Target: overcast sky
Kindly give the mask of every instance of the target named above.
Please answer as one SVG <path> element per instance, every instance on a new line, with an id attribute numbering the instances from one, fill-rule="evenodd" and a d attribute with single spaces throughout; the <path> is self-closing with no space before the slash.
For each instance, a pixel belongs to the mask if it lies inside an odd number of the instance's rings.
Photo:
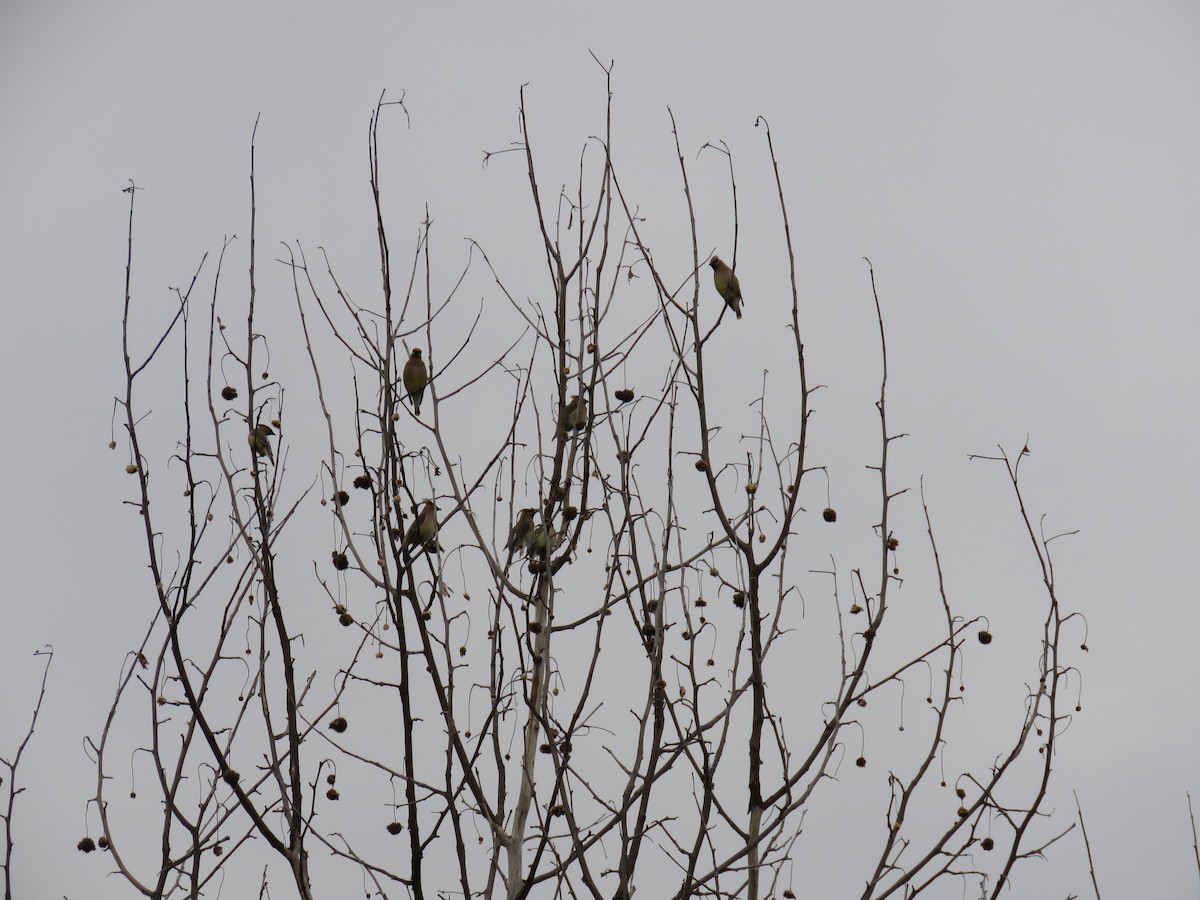
<path id="1" fill-rule="evenodd" d="M 816 380 L 831 386 L 821 414 L 845 433 L 869 435 L 877 371 L 866 255 L 873 259 L 889 328 L 893 428 L 910 434 L 896 452 L 904 484 L 923 476 L 954 578 L 981 597 L 965 611 L 1006 619 L 993 587 L 1029 570 L 1002 470 L 966 457 L 1029 443 L 1027 499 L 1052 532 L 1080 530 L 1057 545 L 1061 598 L 1088 618 L 1090 653 L 1073 655 L 1083 674 L 1083 709 L 1061 743 L 1055 807 L 1068 825 L 1079 793 L 1105 896 L 1195 897 L 1198 880 L 1184 793 L 1198 793 L 1198 612 L 1192 583 L 1200 503 L 1196 259 L 1200 238 L 1200 6 L 1190 2 L 667 4 L 421 4 L 9 2 L 0 7 L 0 270 L 5 321 L 0 352 L 8 428 L 0 449 L 11 486 L 2 532 L 7 627 L 0 628 L 0 755 L 9 755 L 23 734 L 40 670 L 31 653 L 48 643 L 58 651 L 17 814 L 19 884 L 23 896 L 128 897 L 103 856 L 73 856 L 95 780 L 82 741 L 100 727 L 125 651 L 138 640 L 153 600 L 128 496 L 125 454 L 108 451 L 114 396 L 121 388 L 120 323 L 129 178 L 139 183 L 137 299 L 164 311 L 206 253 L 247 229 L 247 144 L 258 114 L 259 243 L 268 258 L 285 239 L 327 249 L 364 303 L 378 281 L 364 138 L 379 91 L 405 97 L 412 128 L 395 115 L 385 130 L 385 188 L 395 203 L 393 243 L 408 254 L 427 203 L 448 271 L 464 261 L 468 236 L 506 260 L 527 252 L 529 294 L 542 267 L 523 168 L 516 156 L 481 158 L 518 140 L 517 93 L 523 83 L 546 185 L 572 181 L 586 140 L 604 129 L 604 78 L 588 51 L 613 62 L 615 158 L 656 234 L 685 227 L 668 107 L 702 194 L 701 253 L 730 243 L 724 160 L 697 152 L 706 141 L 727 141 L 738 167 L 742 230 L 738 261 L 748 311 L 727 352 L 758 379 L 770 359 L 770 286 L 786 287 L 786 269 L 759 114 L 769 119 L 789 200 Z M 1022 898 L 1087 892 L 1086 863 L 1076 831 L 1023 881 Z M 1037 636 L 1027 632 L 1019 663 L 1034 664 Z"/>

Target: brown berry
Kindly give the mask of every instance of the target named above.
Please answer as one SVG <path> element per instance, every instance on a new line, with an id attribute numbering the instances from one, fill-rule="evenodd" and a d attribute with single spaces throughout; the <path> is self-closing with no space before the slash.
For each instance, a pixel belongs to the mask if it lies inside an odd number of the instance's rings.
<path id="1" fill-rule="evenodd" d="M 980 643 L 985 645 L 990 644 L 992 640 L 992 636 L 990 632 L 986 630 L 981 630 L 978 634 L 978 639 Z"/>
<path id="2" fill-rule="evenodd" d="M 329 724 L 329 728 L 336 733 L 343 733 L 347 730 L 348 724 L 347 720 L 343 717 L 340 716 L 333 719 Z"/>
<path id="3" fill-rule="evenodd" d="M 825 522 L 832 523 L 837 521 L 837 513 L 832 507 L 826 507 L 823 512 L 823 518 Z"/>
<path id="4" fill-rule="evenodd" d="M 369 490 L 372 486 L 372 480 L 369 474 L 359 474 L 353 481 L 353 485 L 356 489 Z"/>
<path id="5" fill-rule="evenodd" d="M 616 398 L 624 404 L 633 400 L 635 395 L 634 391 L 627 388 L 615 391 Z"/>
<path id="6" fill-rule="evenodd" d="M 89 837 L 85 837 L 78 842 L 77 849 L 85 853 L 93 852 L 96 848 L 95 842 Z"/>

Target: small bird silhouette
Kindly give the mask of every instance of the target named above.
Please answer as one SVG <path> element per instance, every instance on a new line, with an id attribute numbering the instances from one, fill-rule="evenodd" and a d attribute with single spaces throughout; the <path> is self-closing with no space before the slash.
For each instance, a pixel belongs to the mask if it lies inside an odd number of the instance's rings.
<path id="1" fill-rule="evenodd" d="M 537 525 L 533 530 L 529 538 L 527 556 L 532 559 L 543 559 L 547 557 L 548 551 L 552 549 L 556 535 L 552 528 L 548 530 L 545 525 Z"/>
<path id="2" fill-rule="evenodd" d="M 573 430 L 580 430 L 586 426 L 588 418 L 587 404 L 576 393 L 561 411 L 559 422 L 559 428 L 562 433 Z"/>
<path id="3" fill-rule="evenodd" d="M 260 423 L 254 429 L 250 431 L 247 437 L 248 443 L 256 456 L 267 456 L 270 461 L 274 463 L 273 451 L 268 438 L 275 433 L 270 426 L 264 423 Z"/>
<path id="4" fill-rule="evenodd" d="M 413 348 L 403 370 L 402 377 L 405 390 L 413 405 L 414 415 L 420 416 L 420 408 L 424 393 L 429 380 L 428 372 L 421 348 Z"/>
<path id="5" fill-rule="evenodd" d="M 437 539 L 438 528 L 436 508 L 432 500 L 426 499 L 423 504 L 415 520 L 409 528 L 404 539 L 404 547 L 410 547 L 419 544 L 429 549 L 437 549 Z"/>
<path id="6" fill-rule="evenodd" d="M 511 528 L 505 549 L 515 552 L 520 552 L 526 549 L 531 535 L 534 530 L 534 522 L 535 510 L 531 508 L 523 508 Z"/>
<path id="7" fill-rule="evenodd" d="M 714 255 L 709 263 L 714 272 L 714 284 L 718 292 L 739 320 L 742 319 L 741 304 L 743 303 L 739 280 L 730 267 L 723 262 L 720 258 Z"/>

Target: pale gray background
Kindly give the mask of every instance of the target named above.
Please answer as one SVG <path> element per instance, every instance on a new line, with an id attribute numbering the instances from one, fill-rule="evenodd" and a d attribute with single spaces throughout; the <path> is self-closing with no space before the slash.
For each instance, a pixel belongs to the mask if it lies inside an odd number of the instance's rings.
<path id="1" fill-rule="evenodd" d="M 1052 531 L 1081 530 L 1058 547 L 1062 599 L 1091 623 L 1081 714 L 1062 742 L 1053 804 L 1068 825 L 1079 791 L 1106 896 L 1195 897 L 1198 881 L 1184 796 L 1197 779 L 1196 552 L 1197 324 L 1193 266 L 1200 233 L 1200 8 L 1188 2 L 713 4 L 484 5 L 259 3 L 7 3 L 0 10 L 0 244 L 8 495 L 2 537 L 7 623 L 0 631 L 0 753 L 9 754 L 23 733 L 40 669 L 30 654 L 50 642 L 58 653 L 19 808 L 17 864 L 24 896 L 129 896 L 101 856 L 75 853 L 94 779 L 81 740 L 99 729 L 123 654 L 141 631 L 150 599 L 122 451 L 108 451 L 112 397 L 121 387 L 119 328 L 128 178 L 139 182 L 138 301 L 161 309 L 226 233 L 247 234 L 246 178 L 250 129 L 259 111 L 260 245 L 268 261 L 282 239 L 329 247 L 365 302 L 377 277 L 364 148 L 368 115 L 381 89 L 407 93 L 412 131 L 390 119 L 384 183 L 396 200 L 392 245 L 403 258 L 428 201 L 450 271 L 461 259 L 461 236 L 476 237 L 501 259 L 526 253 L 530 293 L 542 266 L 519 161 L 513 156 L 481 169 L 482 152 L 517 140 L 517 87 L 525 83 L 548 186 L 574 178 L 580 146 L 603 127 L 603 81 L 587 50 L 614 61 L 618 163 L 658 232 L 684 226 L 666 108 L 674 108 L 688 160 L 706 192 L 700 251 L 730 242 L 721 160 L 694 152 L 707 140 L 725 139 L 738 156 L 743 228 L 739 268 L 749 302 L 730 352 L 760 378 L 756 328 L 773 327 L 764 286 L 786 284 L 758 114 L 770 118 L 789 195 L 816 380 L 832 385 L 824 427 L 868 436 L 876 367 L 864 254 L 874 259 L 890 329 L 894 428 L 913 434 L 897 451 L 903 484 L 924 473 L 952 576 L 971 586 L 1031 574 L 1001 470 L 966 461 L 966 453 L 1029 445 L 1027 496 Z M 1018 897 L 1088 893 L 1078 831 L 1022 874 Z M 987 612 L 1003 636 L 1003 596 L 962 597 L 967 613 Z M 1028 671 L 1038 648 L 1027 630 L 1014 661 Z M 996 714 L 1004 725 L 1019 708 L 1019 689 Z M 226 896 L 246 896 L 252 885 L 226 885 Z M 263 278 L 283 291 L 278 269 Z"/>

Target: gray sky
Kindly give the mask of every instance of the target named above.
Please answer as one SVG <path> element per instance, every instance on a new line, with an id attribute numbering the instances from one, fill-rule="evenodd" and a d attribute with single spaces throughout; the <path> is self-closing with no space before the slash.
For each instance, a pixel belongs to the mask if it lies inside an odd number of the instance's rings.
<path id="1" fill-rule="evenodd" d="M 15 3 L 0 9 L 0 257 L 6 317 L 1 356 L 10 428 L 1 450 L 11 486 L 2 528 L 8 626 L 0 630 L 0 677 L 9 688 L 0 727 L 0 753 L 9 754 L 23 732 L 40 670 L 30 654 L 49 642 L 58 652 L 18 811 L 18 864 L 26 896 L 126 896 L 101 857 L 72 856 L 95 780 L 81 743 L 101 725 L 124 652 L 138 639 L 152 601 L 121 451 L 108 451 L 112 398 L 121 388 L 119 328 L 129 178 L 139 183 L 136 292 L 151 320 L 227 233 L 247 234 L 247 143 L 257 113 L 262 264 L 288 239 L 326 248 L 358 298 L 369 298 L 378 281 L 364 145 L 369 114 L 381 90 L 406 95 L 412 129 L 393 116 L 384 127 L 384 186 L 392 202 L 393 246 L 406 258 L 427 202 L 448 277 L 465 259 L 464 236 L 509 262 L 512 282 L 533 295 L 542 267 L 523 169 L 516 157 L 481 158 L 516 141 L 518 89 L 523 83 L 546 186 L 573 181 L 584 142 L 603 128 L 604 83 L 588 51 L 614 61 L 615 160 L 657 238 L 687 242 L 667 107 L 673 109 L 698 194 L 701 252 L 731 242 L 724 161 L 699 146 L 724 139 L 736 154 L 742 231 L 738 262 L 748 309 L 727 350 L 758 381 L 774 360 L 771 302 L 787 275 L 759 114 L 770 120 L 790 205 L 815 380 L 827 384 L 814 453 L 862 453 L 839 482 L 850 504 L 872 434 L 877 365 L 865 255 L 874 261 L 889 331 L 892 426 L 911 435 L 897 446 L 898 479 L 914 488 L 922 473 L 953 583 L 966 613 L 990 615 L 999 640 L 1024 628 L 1011 660 L 1032 672 L 1037 636 L 1005 601 L 1038 606 L 1003 470 L 965 457 L 1030 443 L 1025 496 L 1051 532 L 1080 530 L 1055 546 L 1062 599 L 1088 618 L 1090 654 L 1074 654 L 1083 671 L 1083 710 L 1061 744 L 1054 806 L 1068 825 L 1074 789 L 1082 801 L 1105 895 L 1195 897 L 1197 878 L 1184 792 L 1197 791 L 1197 611 L 1188 580 L 1200 490 L 1196 295 L 1191 265 L 1200 235 L 1200 7 L 1186 2 L 790 4 L 598 4 L 586 11 L 545 3 L 452 12 L 449 5 L 266 3 Z M 1077 832 L 1025 871 L 1019 897 L 1086 892 L 1086 865 Z M 987 694 L 988 662 L 976 662 L 980 728 L 1020 710 L 1020 693 Z M 266 315 L 295 318 L 286 291 Z M 279 268 L 265 275 L 267 294 L 287 281 Z"/>

